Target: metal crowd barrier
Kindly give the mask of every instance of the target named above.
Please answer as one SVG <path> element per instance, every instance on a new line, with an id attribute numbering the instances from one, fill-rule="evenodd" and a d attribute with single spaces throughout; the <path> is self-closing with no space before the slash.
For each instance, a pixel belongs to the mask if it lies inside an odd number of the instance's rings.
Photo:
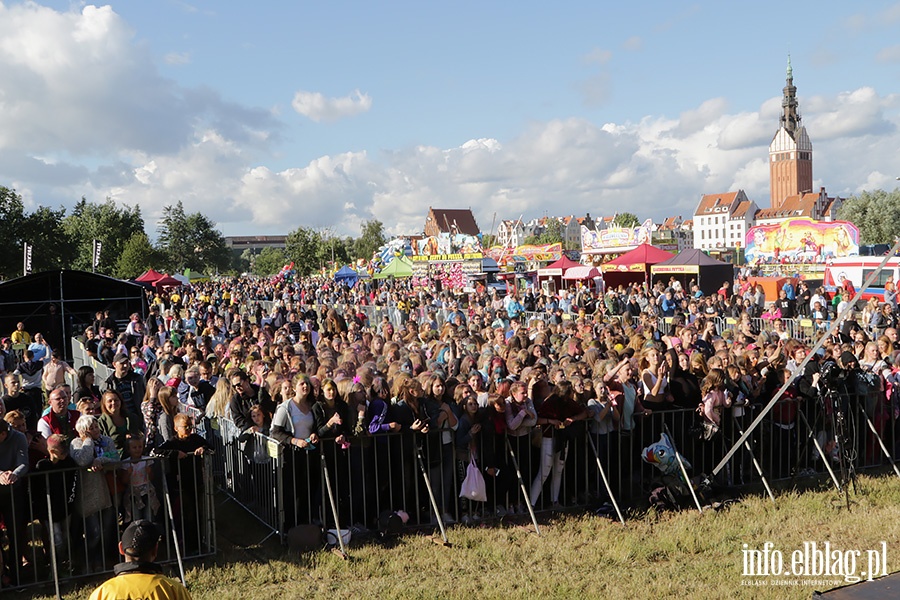
<path id="1" fill-rule="evenodd" d="M 548 437 L 536 440 L 533 432 L 520 437 L 494 433 L 488 425 L 472 438 L 472 446 L 458 446 L 452 434 L 442 440 L 443 431 L 426 436 L 405 432 L 350 438 L 348 448 L 322 439 L 315 451 L 283 446 L 260 434 L 241 435 L 228 420 L 220 419 L 217 433 L 224 463 L 216 481 L 224 491 L 282 539 L 291 526 L 311 523 L 333 530 L 336 513 L 341 528 L 359 530 L 376 528 L 381 514 L 402 510 L 409 514 L 411 526 L 431 526 L 453 522 L 470 522 L 513 514 L 528 515 L 527 505 L 532 499 L 535 512 L 558 508 L 584 508 L 612 500 L 600 474 L 601 465 L 615 499 L 627 506 L 645 506 L 652 491 L 662 485 L 660 472 L 641 458 L 643 451 L 668 431 L 679 452 L 690 464 L 690 476 L 709 474 L 757 414 L 761 404 L 723 410 L 719 431 L 706 440 L 696 409 L 660 410 L 647 417 L 636 417 L 631 427 L 608 430 L 596 427 L 592 421 L 576 423 L 566 430 L 548 430 Z M 882 447 L 894 455 L 900 448 L 900 423 L 877 396 L 843 396 L 847 426 L 846 449 L 834 434 L 830 408 L 820 401 L 785 400 L 777 405 L 713 483 L 733 494 L 768 487 L 770 483 L 805 477 L 839 478 L 841 451 L 857 472 L 892 464 Z M 472 448 L 486 483 L 487 503 L 458 497 Z"/>
<path id="2" fill-rule="evenodd" d="M 784 330 L 791 338 L 803 340 L 808 339 L 815 339 L 817 333 L 815 322 L 810 319 L 800 317 L 788 319 L 774 319 L 750 318 L 751 325 L 758 331 L 771 334 L 777 332 L 774 321 L 780 321 Z M 740 324 L 740 320 L 732 317 L 714 317 L 711 319 L 715 325 L 716 335 L 721 335 L 725 330 L 737 328 Z M 674 321 L 674 317 L 661 317 L 656 320 L 658 330 L 664 334 L 668 334 Z"/>
<path id="3" fill-rule="evenodd" d="M 229 419 L 217 418 L 211 424 L 209 440 L 214 450 L 213 461 L 213 477 L 217 487 L 262 523 L 270 532 L 267 536 L 277 534 L 283 538 L 285 531 L 283 513 L 284 488 L 282 478 L 284 458 L 283 448 L 278 442 L 260 433 L 243 433 Z"/>
<path id="4" fill-rule="evenodd" d="M 77 371 L 81 366 L 86 365 L 94 369 L 95 376 L 95 382 L 99 385 L 110 377 L 115 371 L 96 359 L 90 356 L 81 341 L 76 338 L 71 338 L 70 342 L 71 348 L 71 354 L 73 358 L 73 368 Z"/>
<path id="5" fill-rule="evenodd" d="M 93 472 L 86 468 L 51 468 L 32 471 L 11 486 L 0 486 L 0 508 L 7 542 L 3 557 L 8 585 L 14 589 L 36 585 L 55 585 L 59 596 L 59 584 L 82 578 L 111 573 L 113 566 L 123 559 L 118 553 L 118 543 L 127 524 L 139 518 L 147 518 L 157 523 L 163 533 L 157 561 L 164 564 L 216 554 L 215 542 L 213 488 L 210 476 L 210 456 L 180 459 L 145 457 L 142 461 L 148 472 L 147 484 L 134 486 L 127 475 L 135 466 L 131 460 L 109 464 L 102 472 Z"/>

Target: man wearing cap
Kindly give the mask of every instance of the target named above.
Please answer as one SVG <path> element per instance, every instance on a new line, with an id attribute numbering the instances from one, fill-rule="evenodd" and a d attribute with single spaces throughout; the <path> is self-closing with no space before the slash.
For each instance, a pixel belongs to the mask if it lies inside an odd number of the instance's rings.
<path id="1" fill-rule="evenodd" d="M 106 381 L 106 389 L 117 391 L 122 398 L 124 407 L 132 414 L 141 415 L 141 405 L 145 392 L 145 383 L 142 377 L 133 372 L 128 354 L 119 352 L 113 359 L 114 372 Z"/>
<path id="2" fill-rule="evenodd" d="M 124 556 L 124 562 L 117 564 L 114 569 L 115 576 L 98 587 L 90 596 L 90 600 L 117 600 L 123 598 L 139 598 L 149 600 L 161 599 L 184 600 L 193 598 L 183 584 L 176 580 L 163 575 L 161 567 L 154 562 L 157 555 L 160 536 L 158 528 L 149 520 L 141 519 L 131 523 L 126 529 L 119 544 L 119 552 Z"/>

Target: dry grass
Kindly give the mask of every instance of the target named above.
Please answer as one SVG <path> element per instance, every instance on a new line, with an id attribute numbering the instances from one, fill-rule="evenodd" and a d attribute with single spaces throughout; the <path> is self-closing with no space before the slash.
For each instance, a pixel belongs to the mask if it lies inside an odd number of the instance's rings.
<path id="1" fill-rule="evenodd" d="M 625 598 L 809 598 L 814 589 L 829 589 L 831 585 L 775 587 L 775 578 L 765 578 L 766 587 L 742 587 L 742 543 L 759 548 L 768 540 L 788 555 L 805 541 L 831 542 L 833 548 L 866 550 L 887 542 L 889 572 L 900 569 L 900 481 L 894 476 L 861 477 L 849 512 L 833 489 L 781 493 L 776 509 L 768 500 L 757 496 L 719 512 L 646 515 L 629 522 L 627 528 L 606 519 L 587 515 L 563 515 L 545 521 L 540 537 L 525 523 L 507 523 L 481 528 L 452 527 L 449 531 L 452 548 L 441 547 L 422 534 L 401 537 L 391 549 L 370 542 L 352 546 L 349 562 L 325 551 L 292 556 L 275 543 L 246 546 L 263 537 L 262 531 L 233 527 L 235 514 L 220 510 L 220 546 L 224 547 L 216 564 L 192 567 L 186 575 L 194 598 L 223 600 L 228 598 L 257 599 L 326 597 L 492 598 L 496 597 Z M 67 598 L 86 597 L 91 586 L 63 592 Z"/>

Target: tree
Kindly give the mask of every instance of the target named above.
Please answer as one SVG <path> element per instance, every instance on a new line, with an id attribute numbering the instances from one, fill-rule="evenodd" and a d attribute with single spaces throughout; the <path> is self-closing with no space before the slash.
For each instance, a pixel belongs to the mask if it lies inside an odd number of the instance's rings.
<path id="1" fill-rule="evenodd" d="M 858 195 L 846 199 L 838 212 L 838 219 L 853 222 L 860 229 L 860 243 L 869 244 L 887 243 L 892 245 L 895 238 L 900 235 L 900 189 L 889 192 L 882 190 L 876 190 L 871 192 L 865 191 Z"/>
<path id="2" fill-rule="evenodd" d="M 530 236 L 525 239 L 525 244 L 547 245 L 548 244 L 562 243 L 564 241 L 563 236 L 563 225 L 557 218 L 547 218 L 544 226 L 539 234 Z"/>
<path id="3" fill-rule="evenodd" d="M 215 226 L 214 222 L 200 212 L 185 214 L 183 204 L 180 200 L 175 206 L 168 205 L 163 208 L 163 216 L 158 226 L 158 247 L 164 258 L 164 264 L 168 270 L 179 272 L 189 268 L 193 271 L 212 271 L 227 270 L 231 263 L 231 256 L 223 235 Z"/>
<path id="4" fill-rule="evenodd" d="M 22 239 L 33 246 L 32 263 L 32 268 L 34 272 L 64 268 L 69 264 L 68 256 L 70 245 L 63 227 L 63 220 L 65 216 L 65 209 L 54 210 L 40 205 L 37 210 L 25 217 L 23 222 Z"/>
<path id="5" fill-rule="evenodd" d="M 613 219 L 613 223 L 618 226 L 625 228 L 631 228 L 639 226 L 640 222 L 635 214 L 628 212 L 617 213 Z"/>
<path id="6" fill-rule="evenodd" d="M 268 276 L 277 274 L 288 261 L 285 253 L 282 249 L 268 247 L 262 249 L 258 255 L 254 256 L 251 262 L 252 266 L 252 273 L 261 276 Z"/>
<path id="7" fill-rule="evenodd" d="M 141 231 L 133 234 L 125 244 L 116 264 L 115 275 L 120 278 L 129 279 L 135 278 L 150 268 L 160 266 L 161 260 L 158 251 L 154 248 L 145 232 Z"/>
<path id="8" fill-rule="evenodd" d="M 236 273 L 255 272 L 253 269 L 253 264 L 259 253 L 251 248 L 245 248 L 239 255 L 234 251 L 232 255 L 232 268 Z"/>
<path id="9" fill-rule="evenodd" d="M 187 223 L 190 233 L 190 239 L 193 243 L 193 253 L 190 259 L 186 265 L 194 271 L 225 271 L 230 267 L 231 259 L 230 253 L 223 234 L 215 226 L 215 222 L 197 211 L 187 217 Z"/>
<path id="10" fill-rule="evenodd" d="M 483 234 L 481 242 L 482 246 L 485 250 L 499 244 L 499 241 L 496 235 L 487 234 Z"/>
<path id="11" fill-rule="evenodd" d="M 69 244 L 70 266 L 74 269 L 92 271 L 93 245 L 91 240 L 98 239 L 102 245 L 99 264 L 97 271 L 103 273 L 112 273 L 116 269 L 117 263 L 127 241 L 136 233 L 144 232 L 144 221 L 139 207 L 118 206 L 112 199 L 107 198 L 106 202 L 102 204 L 90 203 L 83 197 L 76 205 L 70 215 L 63 220 L 63 229 Z"/>
<path id="12" fill-rule="evenodd" d="M 22 275 L 23 256 L 22 251 L 22 233 L 25 219 L 24 206 L 21 196 L 16 193 L 14 189 L 0 187 L 0 248 L 5 249 L 0 254 L 0 279 L 7 279 Z"/>
<path id="13" fill-rule="evenodd" d="M 294 267 L 299 276 L 307 276 L 316 270 L 320 265 L 320 248 L 324 245 L 322 235 L 313 229 L 300 226 L 287 236 L 285 252 L 289 260 L 295 263 Z"/>
<path id="14" fill-rule="evenodd" d="M 368 221 L 364 221 L 361 226 L 361 236 L 355 240 L 352 255 L 356 258 L 361 258 L 369 260 L 378 249 L 385 244 L 386 240 L 383 223 L 376 219 Z"/>
<path id="15" fill-rule="evenodd" d="M 317 264 L 323 266 L 330 265 L 335 268 L 341 265 L 349 263 L 355 253 L 355 249 L 357 240 L 349 237 L 341 238 L 325 233 L 320 233 L 321 242 L 318 248 L 316 255 Z"/>

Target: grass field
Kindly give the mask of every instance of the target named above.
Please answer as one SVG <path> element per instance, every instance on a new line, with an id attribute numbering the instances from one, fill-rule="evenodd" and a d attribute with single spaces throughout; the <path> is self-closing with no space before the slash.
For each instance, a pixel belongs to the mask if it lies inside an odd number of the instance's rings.
<path id="1" fill-rule="evenodd" d="M 814 578 L 742 577 L 742 543 L 760 549 L 767 540 L 783 553 L 786 566 L 793 551 L 803 548 L 804 541 L 829 542 L 834 550 L 877 549 L 886 541 L 888 572 L 900 570 L 900 478 L 888 475 L 876 478 L 860 477 L 849 512 L 838 494 L 824 487 L 801 494 L 789 491 L 779 494 L 777 508 L 766 498 L 753 497 L 718 512 L 648 513 L 630 520 L 627 527 L 597 516 L 563 514 L 545 517 L 539 537 L 528 522 L 504 522 L 481 527 L 455 526 L 449 529 L 450 549 L 433 543 L 428 535 L 406 535 L 387 548 L 371 541 L 351 544 L 349 561 L 327 552 L 292 554 L 272 540 L 258 545 L 265 533 L 246 524 L 251 520 L 226 503 L 218 512 L 220 556 L 206 565 L 189 565 L 187 579 L 194 598 L 222 600 L 228 598 L 257 599 L 328 597 L 493 598 L 506 597 L 611 598 L 809 598 L 814 590 L 831 589 L 835 584 L 781 586 L 777 584 Z M 86 598 L 94 584 L 63 591 L 65 598 Z M 867 569 L 865 551 L 855 572 Z M 844 582 L 841 577 L 819 578 Z M 748 579 L 759 585 L 745 585 Z"/>

